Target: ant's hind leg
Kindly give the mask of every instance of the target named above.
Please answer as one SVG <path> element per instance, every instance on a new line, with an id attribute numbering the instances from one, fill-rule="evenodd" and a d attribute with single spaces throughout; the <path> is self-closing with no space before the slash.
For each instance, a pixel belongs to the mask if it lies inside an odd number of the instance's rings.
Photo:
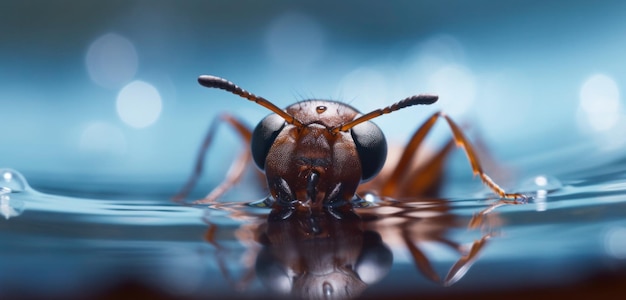
<path id="1" fill-rule="evenodd" d="M 173 198 L 174 201 L 181 202 L 186 198 L 196 184 L 203 170 L 205 157 L 214 137 L 217 127 L 221 122 L 225 122 L 233 127 L 242 138 L 246 146 L 249 146 L 252 134 L 251 130 L 240 121 L 228 114 L 222 114 L 212 122 L 205 137 L 195 162 L 195 166 L 185 185 L 181 189 Z M 207 203 L 211 203 L 215 201 L 235 184 L 240 181 L 244 173 L 246 167 L 251 160 L 251 156 L 250 151 L 246 149 L 232 164 L 224 180 L 203 199 L 194 202 L 194 204 Z"/>
<path id="2" fill-rule="evenodd" d="M 463 135 L 462 131 L 456 123 L 442 112 L 437 112 L 427 119 L 427 120 L 416 132 L 406 147 L 402 157 L 393 173 L 385 183 L 381 189 L 381 194 L 386 195 L 393 195 L 395 191 L 399 189 L 399 185 L 400 179 L 406 177 L 410 171 L 410 163 L 422 142 L 435 123 L 440 118 L 444 118 L 448 124 L 452 132 L 454 141 L 458 147 L 462 147 L 466 154 L 474 174 L 479 176 L 485 185 L 487 186 L 501 198 L 516 199 L 525 199 L 525 195 L 514 193 L 507 193 L 498 185 L 483 171 L 476 153 L 468 139 Z"/>
<path id="3" fill-rule="evenodd" d="M 383 182 L 379 191 L 381 195 L 396 198 L 422 196 L 431 192 L 436 191 L 441 181 L 445 160 L 455 144 L 454 139 L 452 139 L 438 152 L 417 165 L 414 163 L 418 156 L 418 150 L 425 138 L 432 128 L 438 118 L 430 117 L 415 132 L 405 147 L 401 156 L 391 174 Z"/>
<path id="4" fill-rule="evenodd" d="M 463 148 L 467 156 L 473 171 L 474 175 L 478 175 L 486 186 L 487 186 L 501 198 L 512 199 L 519 199 L 526 200 L 526 196 L 519 193 L 508 193 L 497 184 L 483 171 L 476 153 L 468 139 L 463 134 L 459 126 L 449 117 L 439 111 L 436 115 L 444 118 L 450 127 L 457 145 L 458 146 Z"/>
<path id="5" fill-rule="evenodd" d="M 428 195 L 426 196 L 438 195 L 439 190 L 442 182 L 445 163 L 452 149 L 454 149 L 455 144 L 452 138 L 444 147 L 417 168 L 413 169 L 407 176 L 403 185 L 397 192 L 397 196 L 403 196 Z"/>

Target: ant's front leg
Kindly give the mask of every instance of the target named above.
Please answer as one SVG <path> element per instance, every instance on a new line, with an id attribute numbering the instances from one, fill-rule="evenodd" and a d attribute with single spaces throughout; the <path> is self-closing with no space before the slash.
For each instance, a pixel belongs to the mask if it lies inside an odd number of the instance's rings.
<path id="1" fill-rule="evenodd" d="M 246 147 L 244 152 L 238 156 L 236 160 L 231 165 L 223 181 L 202 199 L 195 201 L 194 204 L 198 204 L 215 203 L 217 199 L 227 191 L 235 184 L 240 181 L 248 164 L 251 162 L 251 154 L 249 149 L 252 133 L 250 129 L 240 121 L 234 117 L 228 114 L 222 114 L 212 122 L 205 137 L 195 162 L 195 166 L 185 185 L 181 188 L 180 192 L 173 197 L 173 201 L 182 202 L 187 196 L 196 184 L 203 170 L 205 157 L 208 150 L 211 144 L 217 128 L 221 122 L 225 122 L 233 127 L 242 139 Z"/>
<path id="2" fill-rule="evenodd" d="M 463 148 L 469 161 L 474 174 L 479 176 L 484 184 L 500 197 L 507 199 L 514 199 L 516 204 L 518 199 L 525 201 L 527 196 L 517 193 L 508 193 L 492 180 L 483 170 L 479 161 L 479 158 L 469 140 L 465 137 L 460 128 L 454 121 L 442 112 L 437 112 L 427 119 L 425 123 L 419 127 L 405 148 L 404 152 L 393 172 L 382 186 L 380 190 L 382 196 L 388 195 L 405 194 L 407 190 L 413 190 L 420 184 L 421 180 L 414 180 L 406 186 L 399 186 L 402 178 L 411 178 L 415 177 L 419 179 L 418 175 L 412 174 L 410 167 L 419 147 L 438 119 L 443 118 L 449 126 L 453 135 L 453 139 L 457 146 Z"/>

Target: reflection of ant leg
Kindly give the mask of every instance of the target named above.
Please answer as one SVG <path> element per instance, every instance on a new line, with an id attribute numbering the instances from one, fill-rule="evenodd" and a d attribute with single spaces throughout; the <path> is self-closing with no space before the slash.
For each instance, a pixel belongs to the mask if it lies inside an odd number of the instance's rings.
<path id="1" fill-rule="evenodd" d="M 209 224 L 209 227 L 205 235 L 205 240 L 216 248 L 216 253 L 215 257 L 219 268 L 224 278 L 228 281 L 231 286 L 238 290 L 245 290 L 256 277 L 254 267 L 254 259 L 245 259 L 244 273 L 238 280 L 234 279 L 226 265 L 225 257 L 232 252 L 217 242 L 216 233 L 218 229 L 218 226 L 214 224 Z M 244 241 L 248 239 L 246 233 L 253 232 L 256 224 L 249 224 L 243 226 L 237 230 L 236 237 L 238 234 L 238 241 Z M 244 256 L 248 258 L 257 256 L 258 248 L 249 246 Z M 243 233 L 240 231 L 248 231 Z"/>
<path id="2" fill-rule="evenodd" d="M 212 122 L 206 135 L 197 157 L 193 171 L 186 183 L 178 194 L 173 197 L 174 201 L 181 202 L 189 193 L 194 187 L 202 172 L 206 154 L 215 134 L 216 129 L 220 122 L 225 122 L 233 127 L 242 138 L 246 146 L 249 146 L 252 134 L 250 129 L 241 122 L 230 115 L 226 114 L 222 114 Z M 225 179 L 206 196 L 202 199 L 195 202 L 195 204 L 206 203 L 213 203 L 242 178 L 246 167 L 251 159 L 251 153 L 246 149 L 232 164 L 226 175 Z"/>
<path id="3" fill-rule="evenodd" d="M 442 283 L 445 286 L 449 286 L 455 283 L 462 278 L 476 260 L 480 251 L 483 249 L 487 242 L 487 240 L 497 235 L 497 232 L 493 232 L 493 228 L 501 226 L 501 222 L 497 214 L 491 212 L 500 206 L 518 203 L 513 200 L 500 200 L 495 203 L 475 214 L 469 222 L 468 227 L 470 229 L 475 229 L 481 226 L 481 231 L 485 232 L 481 239 L 474 241 L 469 249 L 459 246 L 454 247 L 462 256 L 450 269 L 446 277 Z"/>
<path id="4" fill-rule="evenodd" d="M 465 250 L 461 245 L 446 239 L 440 238 L 435 238 L 434 240 L 452 248 L 462 255 L 449 270 L 444 280 L 442 282 L 439 276 L 432 267 L 428 258 L 421 250 L 412 239 L 412 235 L 409 229 L 411 222 L 404 224 L 402 230 L 402 239 L 409 250 L 416 266 L 426 277 L 434 282 L 440 283 L 445 286 L 451 286 L 463 277 L 478 257 L 478 255 L 485 245 L 487 240 L 493 236 L 490 234 L 486 234 L 480 239 L 473 242 L 469 250 Z"/>
<path id="5" fill-rule="evenodd" d="M 516 200 L 503 200 L 501 199 L 494 203 L 493 203 L 486 208 L 477 213 L 474 214 L 468 225 L 468 229 L 475 229 L 486 224 L 490 213 L 498 207 L 506 205 L 517 204 Z"/>
<path id="6" fill-rule="evenodd" d="M 442 112 L 437 112 L 430 117 L 415 133 L 408 144 L 394 171 L 382 187 L 381 192 L 382 195 L 393 195 L 397 187 L 398 181 L 408 175 L 410 163 L 415 155 L 416 151 L 428 133 L 439 118 L 444 118 L 452 132 L 456 145 L 463 148 L 468 158 L 474 174 L 479 176 L 485 185 L 502 198 L 518 199 L 519 198 L 524 199 L 525 195 L 514 193 L 507 193 L 499 186 L 486 174 L 483 171 L 476 153 L 468 139 L 463 135 L 462 131 L 454 121 Z"/>
<path id="7" fill-rule="evenodd" d="M 473 242 L 467 254 L 464 254 L 449 270 L 447 275 L 442 283 L 445 286 L 451 286 L 463 277 L 467 272 L 477 258 L 479 253 L 485 245 L 487 240 L 491 238 L 491 234 L 485 234 L 481 239 Z"/>
<path id="8" fill-rule="evenodd" d="M 407 227 L 407 223 L 402 229 L 402 238 L 404 242 L 409 250 L 417 267 L 426 277 L 435 282 L 440 282 L 440 278 L 431 265 L 429 260 L 426 256 L 412 240 L 411 234 Z"/>

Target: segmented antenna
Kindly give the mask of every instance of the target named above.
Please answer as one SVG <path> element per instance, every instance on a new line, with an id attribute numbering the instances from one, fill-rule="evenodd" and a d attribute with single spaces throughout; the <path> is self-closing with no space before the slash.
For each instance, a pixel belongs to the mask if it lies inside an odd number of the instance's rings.
<path id="1" fill-rule="evenodd" d="M 375 118 L 384 114 L 388 114 L 395 111 L 399 110 L 403 108 L 415 105 L 427 105 L 435 103 L 438 99 L 438 96 L 434 95 L 415 95 L 402 100 L 387 107 L 380 109 L 375 110 L 360 117 L 350 122 L 334 128 L 332 129 L 332 133 L 337 133 L 341 131 L 347 131 L 353 127 L 361 123 Z"/>
<path id="2" fill-rule="evenodd" d="M 241 88 L 228 80 L 218 77 L 210 75 L 202 75 L 198 77 L 198 82 L 205 87 L 222 89 L 254 102 L 268 109 L 282 117 L 288 123 L 298 127 L 303 127 L 303 124 L 292 116 L 272 103 L 268 100 L 262 97 L 257 96 Z"/>

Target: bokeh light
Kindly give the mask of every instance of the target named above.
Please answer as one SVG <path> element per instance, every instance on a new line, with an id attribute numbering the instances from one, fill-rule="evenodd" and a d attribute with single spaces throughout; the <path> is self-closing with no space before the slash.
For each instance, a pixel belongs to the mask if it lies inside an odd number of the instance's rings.
<path id="1" fill-rule="evenodd" d="M 619 259 L 626 259 L 626 227 L 621 227 L 617 226 L 608 230 L 605 236 L 604 246 L 607 253 L 613 257 Z"/>
<path id="2" fill-rule="evenodd" d="M 473 76 L 468 69 L 460 65 L 446 65 L 438 70 L 429 78 L 428 89 L 430 93 L 438 94 L 440 98 L 439 102 L 445 109 L 446 113 L 452 116 L 457 116 L 465 114 L 471 108 L 476 96 L 477 87 Z"/>
<path id="3" fill-rule="evenodd" d="M 404 143 L 424 119 L 437 109 L 445 112 L 466 129 L 470 140 L 480 138 L 498 159 L 516 164 L 516 160 L 588 144 L 598 151 L 614 154 L 624 139 L 617 133 L 626 129 L 626 120 L 619 93 L 625 73 L 618 67 L 621 57 L 615 49 L 621 49 L 624 42 L 618 38 L 621 19 L 606 18 L 605 11 L 618 12 L 613 6 L 595 7 L 599 22 L 585 25 L 587 31 L 578 32 L 579 23 L 573 5 L 570 14 L 559 16 L 570 30 L 563 30 L 556 44 L 553 17 L 549 10 L 501 10 L 497 20 L 466 15 L 437 14 L 437 7 L 450 11 L 445 4 L 390 4 L 382 6 L 365 4 L 352 7 L 344 3 L 330 10 L 322 4 L 290 5 L 259 5 L 234 16 L 226 14 L 235 4 L 214 5 L 202 2 L 187 6 L 170 5 L 154 6 L 142 2 L 129 5 L 103 3 L 101 12 L 85 7 L 76 7 L 76 15 L 47 3 L 59 17 L 47 22 L 42 10 L 30 27 L 16 26 L 18 19 L 2 19 L 20 30 L 11 32 L 0 74 L 7 86 L 0 91 L 0 98 L 5 99 L 3 120 L 11 126 L 3 138 L 3 143 L 30 146 L 45 141 L 49 156 L 63 157 L 73 151 L 97 151 L 81 135 L 87 124 L 99 121 L 118 128 L 125 136 L 125 154 L 159 151 L 159 157 L 176 163 L 171 170 L 187 173 L 180 155 L 184 148 L 193 153 L 204 131 L 204 125 L 190 126 L 179 120 L 192 118 L 206 122 L 220 112 L 234 112 L 252 126 L 268 111 L 220 92 L 203 90 L 195 81 L 197 75 L 207 73 L 225 77 L 283 107 L 305 98 L 335 99 L 352 105 L 363 112 L 383 107 L 410 95 L 425 93 L 439 94 L 440 100 L 433 105 L 410 108 L 374 120 L 384 131 L 390 143 Z M 56 161 L 21 151 L 3 153 L 15 168 L 52 169 L 80 172 L 82 164 Z M 426 142 L 433 147 L 450 136 L 449 128 L 438 123 Z M 152 86 L 148 95 L 128 96 L 137 79 Z M 32 74 L 45 74 L 51 70 L 63 70 L 51 80 L 34 83 Z M 43 27 L 65 35 L 44 39 L 38 29 Z M 67 128 L 63 144 L 46 140 Z M 175 143 L 164 142 L 164 138 L 183 131 L 190 134 L 179 135 Z M 213 150 L 213 156 L 220 157 L 230 150 L 225 147 Z M 533 19 L 535 25 L 519 27 L 522 21 Z M 50 105 L 49 98 L 64 101 L 64 105 Z M 463 10 L 481 8 L 455 4 Z M 152 129 L 132 132 L 127 128 L 148 128 Z M 381 13 L 378 19 L 368 19 L 373 13 Z M 85 16 L 80 19 L 62 20 L 72 16 Z M 140 138 L 146 138 L 140 145 L 133 143 Z"/>
<path id="4" fill-rule="evenodd" d="M 626 144 L 626 137 L 622 134 L 626 128 L 626 122 L 620 97 L 619 86 L 612 76 L 601 73 L 597 73 L 587 78 L 582 85 L 579 92 L 579 103 L 576 115 L 577 124 L 580 132 L 591 138 L 589 140 L 595 144 L 597 149 L 606 153 L 622 147 Z"/>
<path id="5" fill-rule="evenodd" d="M 106 88 L 118 88 L 129 81 L 135 76 L 138 66 L 138 57 L 134 45 L 127 39 L 115 33 L 108 33 L 101 36 L 91 43 L 89 47 L 85 58 L 87 70 L 91 79 L 97 84 Z"/>
<path id="6" fill-rule="evenodd" d="M 273 20 L 267 32 L 265 43 L 269 56 L 273 62 L 281 66 L 294 70 L 307 70 L 322 56 L 325 50 L 325 35 L 321 27 L 315 20 L 308 16 L 297 12 L 289 12 Z"/>
<path id="7" fill-rule="evenodd" d="M 368 106 L 372 109 L 387 103 L 396 99 L 389 99 L 390 88 L 386 74 L 376 69 L 365 67 L 356 69 L 344 76 L 340 81 L 337 88 L 337 94 L 344 95 L 349 95 L 358 101 L 357 109 L 363 110 Z M 344 101 L 349 102 L 354 99 L 344 99 Z"/>
<path id="8" fill-rule="evenodd" d="M 160 94 L 156 88 L 150 84 L 143 81 L 136 80 L 130 83 L 123 88 L 117 96 L 116 107 L 118 115 L 123 122 L 132 127 L 137 128 L 144 128 L 149 126 L 156 122 L 161 113 L 162 107 L 162 102 Z"/>
<path id="9" fill-rule="evenodd" d="M 109 123 L 98 121 L 93 121 L 84 128 L 80 137 L 79 148 L 82 152 L 98 155 L 122 155 L 126 153 L 127 149 L 127 141 L 121 129 Z"/>
<path id="10" fill-rule="evenodd" d="M 448 64 L 459 64 L 465 62 L 465 51 L 461 43 L 454 37 L 448 34 L 437 34 L 416 44 L 408 57 L 406 65 L 408 70 L 407 78 L 413 78 L 417 75 L 424 74 L 431 75 L 440 68 Z"/>
<path id="11" fill-rule="evenodd" d="M 586 130 L 589 128 L 595 132 L 607 131 L 615 127 L 622 116 L 619 89 L 615 81 L 610 77 L 604 74 L 594 74 L 585 81 L 580 90 L 579 121 L 579 125 Z"/>

